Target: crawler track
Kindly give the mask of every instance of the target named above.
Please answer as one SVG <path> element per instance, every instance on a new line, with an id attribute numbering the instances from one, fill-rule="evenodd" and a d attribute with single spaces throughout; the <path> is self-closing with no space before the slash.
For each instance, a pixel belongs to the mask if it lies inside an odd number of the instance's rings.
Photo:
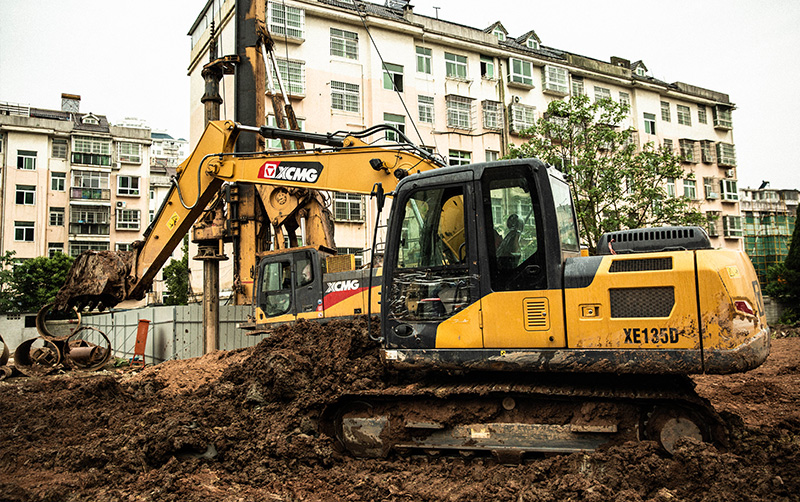
<path id="1" fill-rule="evenodd" d="M 604 446 L 631 440 L 656 440 L 670 453 L 679 437 L 688 436 L 725 446 L 726 442 L 724 423 L 708 401 L 698 396 L 690 379 L 686 377 L 638 377 L 607 375 L 508 375 L 501 381 L 495 373 L 492 381 L 479 375 L 440 377 L 428 382 L 394 386 L 381 390 L 372 390 L 345 396 L 326 412 L 331 431 L 349 452 L 357 456 L 382 457 L 394 452 L 414 452 L 473 454 L 490 453 L 503 460 L 517 461 L 529 453 L 590 451 Z"/>

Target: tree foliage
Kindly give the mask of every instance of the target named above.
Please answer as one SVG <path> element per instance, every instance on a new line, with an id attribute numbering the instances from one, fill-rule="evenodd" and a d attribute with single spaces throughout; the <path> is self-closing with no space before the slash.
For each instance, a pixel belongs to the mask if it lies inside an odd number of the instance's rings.
<path id="1" fill-rule="evenodd" d="M 0 259 L 0 310 L 10 313 L 29 312 L 36 312 L 44 305 L 53 301 L 56 294 L 65 281 L 70 267 L 75 259 L 59 252 L 52 257 L 40 257 L 22 260 L 14 258 L 14 251 L 8 251 Z"/>
<path id="2" fill-rule="evenodd" d="M 650 142 L 637 149 L 634 129 L 622 127 L 628 115 L 628 107 L 609 99 L 601 99 L 593 102 L 586 96 L 576 96 L 566 100 L 555 100 L 550 103 L 544 117 L 522 134 L 528 141 L 517 148 L 512 146 L 510 157 L 535 157 L 554 165 L 562 171 L 571 188 L 583 240 L 593 251 L 602 233 L 624 229 L 668 224 L 677 225 L 705 224 L 707 220 L 688 198 L 668 196 L 665 187 L 668 178 L 678 179 L 686 176 L 679 159 L 671 149 L 659 148 Z"/>
<path id="3" fill-rule="evenodd" d="M 779 301 L 785 308 L 780 321 L 791 324 L 800 321 L 800 223 L 796 220 L 787 256 L 784 262 L 769 267 L 767 271 L 767 284 L 764 289 L 765 293 Z"/>
<path id="4" fill-rule="evenodd" d="M 182 247 L 183 255 L 181 260 L 171 259 L 169 264 L 164 268 L 163 275 L 168 294 L 164 299 L 164 304 L 169 305 L 184 305 L 188 304 L 189 292 L 189 279 L 188 248 L 188 237 L 185 237 Z"/>

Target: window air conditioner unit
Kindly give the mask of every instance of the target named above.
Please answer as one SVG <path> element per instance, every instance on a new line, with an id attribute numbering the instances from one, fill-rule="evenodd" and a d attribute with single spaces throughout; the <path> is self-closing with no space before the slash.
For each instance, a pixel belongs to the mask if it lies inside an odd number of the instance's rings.
<path id="1" fill-rule="evenodd" d="M 119 208 L 125 208 L 126 206 L 126 202 L 122 201 L 118 201 L 117 203 L 116 201 L 116 207 Z"/>
<path id="2" fill-rule="evenodd" d="M 725 170 L 725 174 L 727 178 L 734 178 L 735 174 L 735 170 L 731 168 L 732 169 L 727 169 Z"/>

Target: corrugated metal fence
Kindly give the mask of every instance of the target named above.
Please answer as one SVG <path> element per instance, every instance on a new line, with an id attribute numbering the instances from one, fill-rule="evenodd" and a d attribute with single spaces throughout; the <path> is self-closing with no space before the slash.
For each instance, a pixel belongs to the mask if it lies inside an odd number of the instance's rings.
<path id="1" fill-rule="evenodd" d="M 199 303 L 185 306 L 165 306 L 151 307 L 94 315 L 87 315 L 83 317 L 82 325 L 94 327 L 107 334 L 116 357 L 129 358 L 133 356 L 139 319 L 146 319 L 150 321 L 145 353 L 145 360 L 148 365 L 171 359 L 185 359 L 203 355 L 202 307 Z M 256 345 L 264 336 L 246 336 L 244 331 L 236 327 L 237 323 L 245 321 L 251 310 L 251 306 L 220 306 L 220 350 L 231 350 Z"/>

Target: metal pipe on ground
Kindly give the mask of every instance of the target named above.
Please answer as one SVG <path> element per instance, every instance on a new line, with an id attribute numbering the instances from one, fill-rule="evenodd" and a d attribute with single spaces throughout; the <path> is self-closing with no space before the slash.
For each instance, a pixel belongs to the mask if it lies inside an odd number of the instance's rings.
<path id="1" fill-rule="evenodd" d="M 14 353 L 14 364 L 17 370 L 28 376 L 40 376 L 48 374 L 55 370 L 61 362 L 62 359 L 61 352 L 56 344 L 48 340 L 41 338 L 33 338 L 25 341 L 18 346 Z M 41 342 L 41 346 L 33 347 L 36 342 Z"/>

